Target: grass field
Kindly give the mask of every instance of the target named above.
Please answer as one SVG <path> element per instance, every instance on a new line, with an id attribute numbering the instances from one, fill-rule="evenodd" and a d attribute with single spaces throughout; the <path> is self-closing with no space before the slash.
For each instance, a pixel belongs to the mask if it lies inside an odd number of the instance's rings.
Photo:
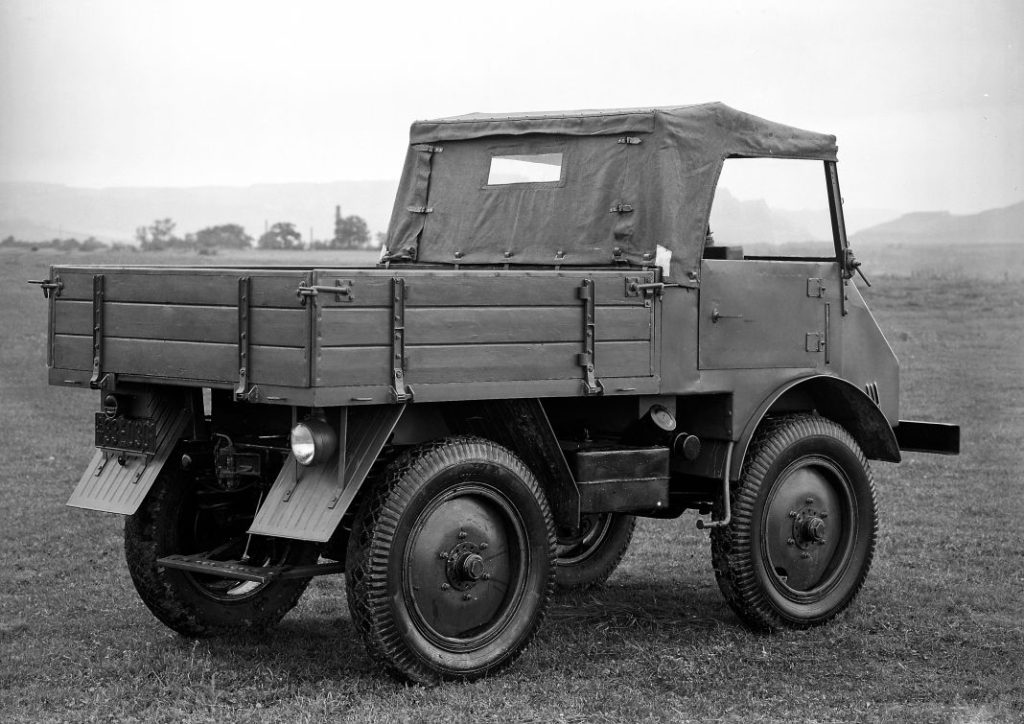
<path id="1" fill-rule="evenodd" d="M 0 252 L 0 456 L 4 469 L 0 542 L 0 721 L 274 721 L 565 721 L 851 721 L 972 722 L 1024 721 L 1024 277 L 989 258 L 984 268 L 1015 273 L 973 274 L 969 265 L 954 274 L 888 276 L 868 268 L 874 287 L 864 292 L 903 365 L 902 411 L 905 417 L 959 422 L 963 427 L 963 455 L 953 458 L 908 454 L 901 466 L 874 464 L 881 520 L 877 559 L 864 591 L 849 611 L 825 628 L 763 636 L 747 631 L 724 605 L 714 581 L 706 535 L 695 529 L 692 515 L 669 521 L 642 521 L 630 553 L 607 587 L 579 596 L 559 596 L 537 641 L 511 672 L 482 682 L 425 688 L 405 686 L 375 671 L 358 643 L 345 604 L 342 578 L 317 578 L 297 607 L 271 635 L 193 642 L 173 634 L 150 615 L 134 593 L 121 552 L 121 518 L 63 506 L 91 452 L 93 393 L 45 386 L 45 302 L 24 280 L 44 277 L 50 262 L 99 263 L 108 257 L 84 255 L 61 259 L 45 253 Z M 150 257 L 127 253 L 120 261 L 150 264 Z M 158 263 L 199 259 L 158 257 Z"/>

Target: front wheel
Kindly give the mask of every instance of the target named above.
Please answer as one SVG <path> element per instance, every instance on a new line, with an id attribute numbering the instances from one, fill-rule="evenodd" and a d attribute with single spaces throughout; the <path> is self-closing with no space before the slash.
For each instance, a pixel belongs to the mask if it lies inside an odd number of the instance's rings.
<path id="1" fill-rule="evenodd" d="M 424 684 L 444 679 L 474 679 L 508 666 L 523 650 L 537 632 L 551 595 L 554 579 L 554 526 L 546 498 L 532 472 L 506 448 L 480 438 L 460 437 L 418 446 L 395 460 L 371 487 L 357 517 L 350 539 L 346 567 L 349 609 L 371 655 L 405 677 Z"/>
<path id="2" fill-rule="evenodd" d="M 770 420 L 756 436 L 745 462 L 742 478 L 732 492 L 733 517 L 729 526 L 712 530 L 712 554 L 717 582 L 731 608 L 749 625 L 756 629 L 802 628 L 826 622 L 848 606 L 860 590 L 871 565 L 877 530 L 874 488 L 868 463 L 859 447 L 847 431 L 833 421 L 813 415 L 792 415 Z"/>
<path id="3" fill-rule="evenodd" d="M 131 578 L 144 603 L 160 621 L 180 634 L 191 637 L 203 637 L 245 630 L 261 630 L 277 623 L 298 601 L 310 579 L 289 579 L 259 583 L 165 568 L 156 562 L 169 554 L 191 554 L 217 550 L 219 558 L 226 560 L 244 559 L 251 565 L 308 565 L 316 562 L 319 553 L 314 545 L 299 541 L 245 535 L 261 499 L 259 488 L 228 492 L 204 486 L 192 476 L 166 467 L 138 511 L 126 519 L 124 535 L 125 552 Z"/>

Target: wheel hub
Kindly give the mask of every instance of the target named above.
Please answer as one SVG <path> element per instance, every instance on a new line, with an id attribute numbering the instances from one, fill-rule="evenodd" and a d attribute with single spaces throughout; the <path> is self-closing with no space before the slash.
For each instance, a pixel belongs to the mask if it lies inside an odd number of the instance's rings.
<path id="1" fill-rule="evenodd" d="M 445 570 L 446 582 L 453 588 L 460 591 L 465 591 L 471 589 L 481 580 L 485 580 L 490 577 L 485 567 L 485 561 L 480 552 L 486 548 L 486 542 L 479 544 L 467 541 L 461 541 L 441 556 L 447 559 Z"/>
<path id="2" fill-rule="evenodd" d="M 802 549 L 823 545 L 827 542 L 827 525 L 826 520 L 828 513 L 808 506 L 797 511 L 792 511 L 789 516 L 793 519 L 790 543 Z"/>

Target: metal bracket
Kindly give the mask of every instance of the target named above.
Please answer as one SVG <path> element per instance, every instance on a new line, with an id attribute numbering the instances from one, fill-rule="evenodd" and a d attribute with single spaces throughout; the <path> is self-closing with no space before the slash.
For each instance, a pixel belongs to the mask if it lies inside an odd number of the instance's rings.
<path id="1" fill-rule="evenodd" d="M 246 276 L 238 278 L 238 382 L 234 391 L 235 401 L 247 399 L 250 392 L 249 388 L 250 358 L 250 315 L 251 277 Z"/>
<path id="2" fill-rule="evenodd" d="M 823 333 L 819 332 L 806 332 L 805 349 L 808 352 L 822 352 L 826 346 Z"/>
<path id="3" fill-rule="evenodd" d="M 620 137 L 617 141 L 618 144 L 634 145 L 638 145 L 642 143 L 642 139 L 638 137 L 626 136 L 624 137 Z"/>
<path id="4" fill-rule="evenodd" d="M 93 358 L 92 374 L 89 384 L 92 389 L 98 389 L 102 380 L 103 346 L 103 333 L 105 286 L 104 275 L 96 274 L 93 278 L 93 338 L 92 342 Z"/>
<path id="5" fill-rule="evenodd" d="M 392 350 L 392 380 L 391 393 L 395 402 L 405 402 L 411 398 L 411 391 L 405 383 L 405 359 L 404 355 L 405 337 L 405 313 L 406 283 L 404 278 L 394 277 L 392 281 L 392 305 L 391 328 Z"/>
<path id="6" fill-rule="evenodd" d="M 583 301 L 583 351 L 577 355 L 577 364 L 583 368 L 583 382 L 585 395 L 596 395 L 603 393 L 603 386 L 597 378 L 595 368 L 595 349 L 596 327 L 595 300 L 596 295 L 594 281 L 590 279 L 584 279 L 577 291 L 578 297 Z"/>
<path id="7" fill-rule="evenodd" d="M 807 278 L 807 297 L 814 298 L 820 298 L 826 295 L 826 287 L 822 278 Z"/>

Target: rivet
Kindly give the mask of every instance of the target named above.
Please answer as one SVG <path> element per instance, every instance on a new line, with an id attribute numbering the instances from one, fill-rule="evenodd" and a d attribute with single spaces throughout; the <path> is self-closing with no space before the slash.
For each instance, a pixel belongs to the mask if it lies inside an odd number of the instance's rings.
<path id="1" fill-rule="evenodd" d="M 793 538 L 789 538 L 787 541 L 787 544 L 791 546 L 795 544 L 795 540 Z"/>
<path id="2" fill-rule="evenodd" d="M 804 552 L 801 554 L 801 558 L 806 559 L 810 558 L 810 554 L 806 552 Z"/>
<path id="3" fill-rule="evenodd" d="M 485 573 L 481 575 L 483 580 L 488 580 L 491 578 L 491 574 L 487 573 Z"/>
<path id="4" fill-rule="evenodd" d="M 450 585 L 446 582 L 441 584 L 441 590 L 445 590 L 446 591 L 450 589 Z"/>
<path id="5" fill-rule="evenodd" d="M 480 550 L 484 550 L 488 548 L 488 544 L 486 542 L 482 542 L 478 545 Z"/>
<path id="6" fill-rule="evenodd" d="M 468 601 L 472 600 L 472 596 L 468 593 L 463 595 L 463 600 Z"/>
<path id="7" fill-rule="evenodd" d="M 460 531 L 458 535 L 459 539 L 464 539 L 466 538 L 468 534 L 464 531 Z"/>
<path id="8" fill-rule="evenodd" d="M 791 518 L 796 518 L 797 516 L 797 512 L 795 511 L 789 511 L 788 516 Z"/>
<path id="9" fill-rule="evenodd" d="M 814 499 L 811 497 L 807 497 L 805 501 L 806 504 L 812 504 Z"/>
<path id="10" fill-rule="evenodd" d="M 446 552 L 440 552 L 439 554 L 439 558 L 443 559 L 447 559 L 448 557 L 448 553 Z"/>

